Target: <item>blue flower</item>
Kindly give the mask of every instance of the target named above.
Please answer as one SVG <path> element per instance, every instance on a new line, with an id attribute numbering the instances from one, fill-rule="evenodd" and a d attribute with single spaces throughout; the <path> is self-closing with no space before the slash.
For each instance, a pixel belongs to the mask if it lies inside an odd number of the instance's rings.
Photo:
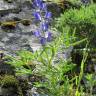
<path id="1" fill-rule="evenodd" d="M 40 20 L 40 22 L 42 18 L 41 17 L 41 16 L 39 12 L 34 12 L 33 14 L 36 20 Z"/>
<path id="2" fill-rule="evenodd" d="M 33 34 L 35 35 L 33 36 L 40 37 L 40 32 L 39 31 L 35 31 Z"/>
<path id="3" fill-rule="evenodd" d="M 45 18 L 50 19 L 52 17 L 52 13 L 50 12 L 46 12 L 45 14 Z"/>
<path id="4" fill-rule="evenodd" d="M 46 23 L 42 23 L 41 26 L 43 31 L 47 31 L 48 29 L 48 24 Z"/>
<path id="5" fill-rule="evenodd" d="M 34 3 L 33 4 L 37 7 L 41 7 L 42 5 L 42 0 L 34 0 Z"/>
<path id="6" fill-rule="evenodd" d="M 47 8 L 45 3 L 42 3 L 40 7 L 41 10 L 45 10 L 46 12 Z"/>
<path id="7" fill-rule="evenodd" d="M 52 33 L 48 32 L 47 40 L 49 43 L 52 39 Z"/>
<path id="8" fill-rule="evenodd" d="M 46 43 L 46 38 L 45 37 L 41 37 L 40 39 L 40 43 L 43 45 L 47 44 Z"/>

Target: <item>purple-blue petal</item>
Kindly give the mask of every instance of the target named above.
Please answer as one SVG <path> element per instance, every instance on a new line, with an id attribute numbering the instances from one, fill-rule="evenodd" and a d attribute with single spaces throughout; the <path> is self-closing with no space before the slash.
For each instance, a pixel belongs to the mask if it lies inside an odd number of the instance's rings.
<path id="1" fill-rule="evenodd" d="M 41 20 L 41 17 L 39 12 L 34 12 L 33 15 L 34 16 L 36 20 Z"/>
<path id="2" fill-rule="evenodd" d="M 42 10 L 47 10 L 47 8 L 46 3 L 42 3 L 40 7 L 41 7 Z"/>
<path id="3" fill-rule="evenodd" d="M 34 3 L 33 4 L 37 7 L 41 7 L 42 3 L 42 0 L 34 0 Z"/>
<path id="4" fill-rule="evenodd" d="M 49 32 L 48 33 L 47 41 L 50 42 L 52 39 L 52 34 L 53 33 Z"/>
<path id="5" fill-rule="evenodd" d="M 45 37 L 41 37 L 40 39 L 40 43 L 43 45 L 47 44 L 46 43 L 46 38 Z"/>
<path id="6" fill-rule="evenodd" d="M 39 37 L 40 37 L 40 32 L 39 31 L 35 31 L 34 33 L 33 31 L 34 36 Z"/>
<path id="7" fill-rule="evenodd" d="M 50 12 L 46 12 L 45 14 L 45 18 L 50 19 L 52 17 L 52 13 Z"/>
<path id="8" fill-rule="evenodd" d="M 42 23 L 42 29 L 43 31 L 47 31 L 48 29 L 48 24 L 46 23 Z"/>

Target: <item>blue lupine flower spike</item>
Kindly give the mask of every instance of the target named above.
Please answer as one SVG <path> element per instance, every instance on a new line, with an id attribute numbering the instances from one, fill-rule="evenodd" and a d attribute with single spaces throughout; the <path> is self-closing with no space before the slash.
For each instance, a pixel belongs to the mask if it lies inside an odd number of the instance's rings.
<path id="1" fill-rule="evenodd" d="M 50 20 L 52 16 L 52 13 L 47 11 L 47 7 L 46 3 L 43 3 L 43 0 L 34 0 L 33 2 L 34 6 L 33 4 L 34 8 L 36 8 L 34 13 L 33 13 L 35 20 L 38 20 L 39 22 L 39 30 L 36 30 L 33 34 L 39 39 L 41 44 L 44 45 L 46 45 L 47 40 L 49 43 L 52 39 L 52 33 L 48 32 L 49 24 L 50 24 Z"/>

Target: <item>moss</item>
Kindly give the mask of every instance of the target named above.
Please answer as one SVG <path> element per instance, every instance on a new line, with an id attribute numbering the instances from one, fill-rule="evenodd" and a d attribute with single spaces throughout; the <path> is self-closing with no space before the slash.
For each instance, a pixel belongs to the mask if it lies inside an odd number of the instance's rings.
<path id="1" fill-rule="evenodd" d="M 2 80 L 2 86 L 6 87 L 9 86 L 13 86 L 17 87 L 18 86 L 18 82 L 14 76 L 10 75 L 5 75 Z"/>
<path id="2" fill-rule="evenodd" d="M 18 95 L 19 96 L 23 96 L 22 93 L 21 87 L 19 87 L 19 82 L 14 76 L 10 75 L 4 75 L 6 76 L 2 76 L 0 82 L 1 80 L 0 84 L 2 88 L 11 88 L 9 87 L 15 88 L 14 91 L 16 91 Z"/>

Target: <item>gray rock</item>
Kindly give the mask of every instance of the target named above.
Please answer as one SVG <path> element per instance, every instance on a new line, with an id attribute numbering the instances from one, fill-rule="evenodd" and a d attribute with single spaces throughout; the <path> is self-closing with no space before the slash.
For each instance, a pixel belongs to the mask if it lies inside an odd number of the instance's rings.
<path id="1" fill-rule="evenodd" d="M 0 0 L 0 10 L 13 9 L 17 7 L 13 4 L 10 4 L 3 1 L 5 0 Z"/>
<path id="2" fill-rule="evenodd" d="M 26 26 L 24 26 L 21 22 L 17 23 L 16 28 L 12 29 L 8 28 L 10 29 L 4 29 L 0 27 L 0 49 L 4 51 L 4 53 L 10 55 L 14 56 L 15 52 L 19 50 L 24 49 L 28 50 L 32 52 L 40 49 L 41 48 L 42 48 L 41 44 L 39 43 L 38 38 L 37 38 L 33 36 L 33 32 L 37 29 L 38 26 L 35 25 L 33 19 L 32 14 L 34 10 L 33 8 L 32 10 L 32 5 L 31 7 L 32 1 L 30 0 L 17 0 L 13 1 L 10 3 L 9 4 L 6 0 L 6 2 L 2 0 L 0 0 L 0 11 L 1 19 L 0 17 L 1 22 L 11 21 L 15 20 L 16 21 L 20 20 L 27 19 L 31 21 L 30 25 Z M 17 10 L 18 12 L 18 13 L 16 12 Z M 5 14 L 3 15 L 1 14 Z M 18 10 L 19 9 L 21 10 Z"/>
<path id="3" fill-rule="evenodd" d="M 7 36 L 10 37 L 14 36 L 14 33 L 8 33 Z"/>
<path id="4" fill-rule="evenodd" d="M 1 41 L 4 42 L 8 41 L 9 40 L 8 37 L 3 37 Z"/>
<path id="5" fill-rule="evenodd" d="M 3 42 L 0 42 L 0 47 L 5 45 L 4 44 Z"/>
<path id="6" fill-rule="evenodd" d="M 2 22 L 7 21 L 15 20 L 13 19 L 18 16 L 16 15 L 18 14 L 13 13 L 9 13 L 9 14 L 2 17 L 1 20 Z"/>
<path id="7" fill-rule="evenodd" d="M 27 33 L 35 31 L 37 29 L 36 25 L 30 24 L 32 25 L 26 26 L 25 26 L 20 23 L 19 25 L 18 23 L 18 25 L 20 29 L 21 27 L 22 33 Z"/>

